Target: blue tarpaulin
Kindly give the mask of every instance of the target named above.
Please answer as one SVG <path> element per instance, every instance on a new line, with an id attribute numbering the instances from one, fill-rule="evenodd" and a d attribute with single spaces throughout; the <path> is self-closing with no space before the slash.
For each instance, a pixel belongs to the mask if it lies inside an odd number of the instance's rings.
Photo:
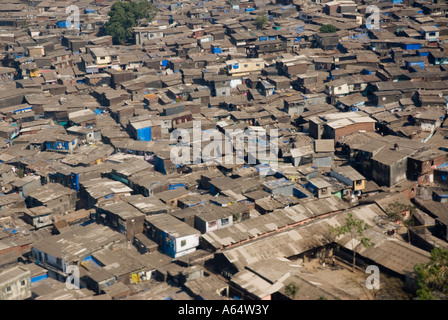
<path id="1" fill-rule="evenodd" d="M 405 64 L 408 66 L 412 66 L 417 65 L 424 69 L 425 65 L 424 66 L 424 61 L 416 61 L 412 62 L 409 62 Z"/>
<path id="2" fill-rule="evenodd" d="M 170 184 L 169 186 L 169 190 L 172 190 L 180 188 L 185 188 L 185 185 L 181 183 L 177 183 L 179 184 Z"/>

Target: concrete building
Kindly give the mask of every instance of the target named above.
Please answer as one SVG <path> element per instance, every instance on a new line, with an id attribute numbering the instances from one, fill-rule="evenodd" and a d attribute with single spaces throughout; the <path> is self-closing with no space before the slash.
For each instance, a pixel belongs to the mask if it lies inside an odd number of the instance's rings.
<path id="1" fill-rule="evenodd" d="M 25 300 L 31 298 L 31 282 L 30 271 L 17 266 L 4 270 L 0 274 L 0 300 Z"/>
<path id="2" fill-rule="evenodd" d="M 146 222 L 146 233 L 148 236 L 159 244 L 159 250 L 173 258 L 179 257 L 195 251 L 199 244 L 200 231 L 193 228 L 181 221 L 168 214 L 157 214 L 159 215 L 148 216 L 145 218 Z"/>

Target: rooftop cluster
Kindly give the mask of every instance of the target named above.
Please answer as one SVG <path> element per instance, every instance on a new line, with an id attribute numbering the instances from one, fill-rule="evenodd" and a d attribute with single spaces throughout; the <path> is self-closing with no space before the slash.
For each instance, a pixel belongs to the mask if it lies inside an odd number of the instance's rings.
<path id="1" fill-rule="evenodd" d="M 448 248 L 448 208 L 448 6 L 444 1 L 410 0 L 370 1 L 271 0 L 151 1 L 155 11 L 133 17 L 132 24 L 120 38 L 117 23 L 108 23 L 114 0 L 36 1 L 3 0 L 0 9 L 0 235 L 0 299 L 207 299 L 372 299 L 360 286 L 350 287 L 342 279 L 349 274 L 365 284 L 365 266 L 373 264 L 403 283 L 403 291 L 382 290 L 378 294 L 384 298 L 415 297 L 415 264 L 429 262 L 432 248 Z M 360 238 L 334 232 L 350 219 L 362 222 L 366 229 Z M 74 266 L 79 270 L 79 289 L 70 290 L 65 282 Z M 380 28 L 370 28 L 368 5 L 378 6 Z M 68 5 L 78 6 L 80 24 L 68 26 Z M 177 162 L 172 151 L 181 146 L 193 158 Z M 239 148 L 228 140 L 252 134 Z M 352 269 L 352 253 L 357 259 Z"/>

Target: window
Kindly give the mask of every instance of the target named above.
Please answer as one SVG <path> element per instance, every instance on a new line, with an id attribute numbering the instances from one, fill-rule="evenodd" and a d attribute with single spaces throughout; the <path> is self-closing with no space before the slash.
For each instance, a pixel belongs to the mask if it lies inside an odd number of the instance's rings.
<path id="1" fill-rule="evenodd" d="M 222 219 L 221 220 L 221 224 L 223 225 L 227 225 L 229 222 L 229 218 L 224 218 Z"/>
<path id="2" fill-rule="evenodd" d="M 358 186 L 362 184 L 362 180 L 357 180 L 356 182 L 356 186 Z"/>
<path id="3" fill-rule="evenodd" d="M 209 222 L 208 223 L 208 228 L 211 228 L 216 227 L 217 224 L 216 221 L 211 221 Z"/>
<path id="4" fill-rule="evenodd" d="M 248 64 L 244 64 L 244 67 L 247 68 L 248 66 Z"/>
<path id="5" fill-rule="evenodd" d="M 11 286 L 7 286 L 6 289 L 7 294 L 8 293 L 12 291 Z"/>
<path id="6" fill-rule="evenodd" d="M 25 286 L 26 282 L 27 281 L 23 280 L 22 279 L 21 284 L 22 287 Z"/>
<path id="7" fill-rule="evenodd" d="M 181 247 L 187 246 L 186 245 L 186 240 L 182 240 L 181 243 Z"/>

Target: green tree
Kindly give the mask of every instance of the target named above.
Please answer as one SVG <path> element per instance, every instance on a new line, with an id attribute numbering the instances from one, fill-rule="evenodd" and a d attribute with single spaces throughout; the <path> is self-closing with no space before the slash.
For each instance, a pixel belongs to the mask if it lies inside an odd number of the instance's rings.
<path id="1" fill-rule="evenodd" d="M 338 227 L 332 228 L 332 232 L 334 232 L 338 237 L 344 235 L 349 235 L 351 240 L 352 244 L 357 243 L 352 249 L 353 255 L 352 268 L 352 272 L 354 272 L 356 263 L 356 255 L 362 244 L 365 247 L 369 247 L 374 245 L 369 238 L 364 236 L 364 231 L 370 227 L 362 220 L 358 219 L 354 217 L 352 213 L 348 213 L 348 216 L 344 225 Z"/>
<path id="2" fill-rule="evenodd" d="M 425 264 L 417 264 L 414 268 L 417 275 L 417 283 L 419 288 L 417 291 L 417 295 L 420 300 L 427 300 L 448 299 L 448 250 L 436 247 L 431 252 L 430 261 Z"/>
<path id="3" fill-rule="evenodd" d="M 412 205 L 408 205 L 400 203 L 397 201 L 394 202 L 389 204 L 386 210 L 385 211 L 389 218 L 396 221 L 403 221 L 403 216 L 400 214 L 403 212 L 410 211 L 411 215 L 415 212 L 416 208 L 416 207 Z"/>
<path id="4" fill-rule="evenodd" d="M 228 68 L 226 67 L 224 67 L 220 69 L 219 74 L 226 75 L 227 75 L 228 71 Z"/>
<path id="5" fill-rule="evenodd" d="M 294 298 L 297 293 L 299 289 L 299 287 L 294 283 L 292 282 L 285 286 L 285 294 L 292 299 L 294 299 Z"/>
<path id="6" fill-rule="evenodd" d="M 18 169 L 16 170 L 16 174 L 19 178 L 23 178 L 25 174 L 23 169 Z"/>
<path id="7" fill-rule="evenodd" d="M 338 30 L 337 29 L 334 25 L 328 24 L 324 25 L 322 25 L 319 30 L 322 33 L 334 33 Z"/>
<path id="8" fill-rule="evenodd" d="M 255 23 L 258 29 L 262 29 L 266 25 L 268 20 L 267 17 L 263 15 L 264 16 L 259 16 L 255 19 Z"/>
<path id="9" fill-rule="evenodd" d="M 143 22 L 149 22 L 154 19 L 156 12 L 156 8 L 147 0 L 138 1 L 116 2 L 111 6 L 111 9 L 108 14 L 110 18 L 108 22 L 105 24 L 104 29 L 105 34 L 111 35 L 115 44 L 121 44 L 126 42 L 130 42 L 133 38 L 133 28 L 140 25 Z"/>

